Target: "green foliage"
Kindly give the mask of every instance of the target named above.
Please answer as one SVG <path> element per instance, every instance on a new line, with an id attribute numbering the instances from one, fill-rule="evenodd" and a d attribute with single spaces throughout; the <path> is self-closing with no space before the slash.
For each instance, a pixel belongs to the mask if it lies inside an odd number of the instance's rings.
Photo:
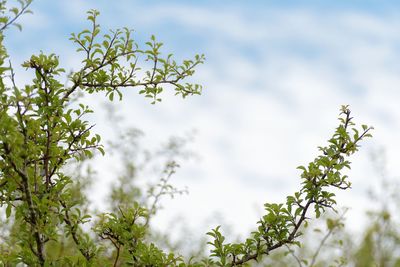
<path id="1" fill-rule="evenodd" d="M 286 203 L 267 203 L 264 205 L 266 213 L 258 223 L 258 229 L 252 233 L 252 236 L 243 243 L 233 244 L 230 243 L 224 244 L 224 238 L 221 234 L 218 227 L 207 234 L 214 238 L 215 241 L 208 243 L 213 246 L 212 255 L 217 258 L 217 264 L 220 266 L 231 266 L 240 265 L 251 260 L 259 260 L 262 255 L 267 255 L 272 251 L 285 245 L 301 245 L 296 239 L 302 234 L 299 231 L 301 225 L 307 222 L 309 210 L 313 208 L 317 219 L 328 209 L 334 209 L 336 202 L 334 198 L 335 194 L 328 190 L 332 188 L 347 189 L 351 186 L 347 176 L 341 174 L 342 168 L 350 168 L 350 163 L 346 158 L 357 151 L 358 144 L 363 138 L 371 136 L 369 132 L 371 128 L 363 125 L 360 135 L 355 127 L 347 106 L 342 106 L 339 119 L 340 123 L 332 137 L 328 140 L 329 146 L 318 148 L 322 153 L 313 162 L 309 163 L 308 167 L 300 166 L 298 167 L 302 172 L 301 176 L 302 180 L 302 188 L 292 196 L 288 196 Z M 355 133 L 350 135 L 350 130 Z"/>
<path id="2" fill-rule="evenodd" d="M 328 266 L 332 267 L 347 266 L 380 266 L 395 267 L 400 266 L 400 258 L 399 205 L 400 201 L 398 193 L 399 189 L 399 184 L 395 181 L 389 181 L 384 175 L 382 185 L 371 188 L 372 193 L 368 194 L 368 198 L 373 200 L 374 206 L 368 208 L 366 221 L 358 222 L 355 229 L 346 229 L 344 216 L 347 210 L 347 208 L 340 217 L 335 214 L 324 215 L 325 226 L 315 221 L 306 228 L 303 229 L 304 234 L 301 238 L 301 247 L 287 247 L 287 251 L 276 251 L 262 261 L 262 266 L 266 266 L 283 267 L 288 266 L 311 267 L 321 267 Z M 379 152 L 379 160 L 383 158 L 382 152 Z"/>
<path id="3" fill-rule="evenodd" d="M 254 260 L 261 260 L 263 256 L 283 246 L 299 245 L 300 227 L 306 223 L 313 209 L 317 218 L 337 203 L 331 188 L 346 189 L 351 187 L 347 177 L 341 171 L 351 165 L 346 158 L 356 152 L 360 141 L 369 135 L 370 128 L 363 125 L 360 130 L 355 128 L 347 105 L 341 108 L 340 123 L 328 145 L 320 148 L 321 154 L 306 167 L 300 165 L 302 186 L 300 190 L 287 198 L 286 203 L 274 204 L 265 204 L 265 214 L 258 222 L 258 228 L 242 243 L 226 243 L 219 226 L 209 232 L 211 251 L 210 259 L 185 261 L 178 253 L 166 252 L 149 241 L 149 220 L 156 212 L 160 198 L 164 195 L 173 195 L 183 192 L 170 185 L 169 180 L 178 166 L 173 160 L 165 164 L 164 178 L 147 192 L 149 201 L 140 202 L 135 198 L 136 188 L 125 189 L 114 186 L 112 212 L 94 214 L 88 211 L 77 174 L 67 174 L 66 167 L 73 162 L 82 162 L 94 155 L 96 151 L 104 154 L 100 136 L 92 133 L 93 126 L 84 119 L 86 115 L 93 112 L 88 106 L 79 103 L 78 93 L 92 94 L 102 92 L 112 101 L 115 97 L 122 98 L 121 88 L 139 88 L 139 93 L 150 99 L 152 104 L 161 101 L 159 96 L 165 88 L 173 88 L 176 94 L 183 96 L 201 94 L 201 85 L 182 82 L 194 74 L 196 66 L 204 62 L 204 56 L 197 55 L 191 60 L 185 60 L 180 64 L 176 63 L 170 54 L 165 57 L 160 56 L 162 44 L 152 36 L 143 49 L 132 39 L 132 31 L 125 28 L 102 34 L 96 19 L 100 12 L 90 10 L 87 18 L 92 28 L 72 35 L 71 40 L 78 45 L 77 51 L 83 54 L 82 67 L 68 76 L 70 82 L 66 85 L 60 82 L 65 72 L 55 54 L 35 54 L 21 65 L 28 70 L 33 71 L 35 75 L 31 83 L 20 88 L 16 84 L 13 68 L 4 64 L 7 55 L 4 46 L 0 45 L 0 203 L 5 209 L 5 215 L 12 226 L 8 228 L 1 249 L 0 262 L 5 265 L 25 264 L 29 266 L 100 266 L 104 265 L 127 266 L 224 266 L 245 265 Z M 1 42 L 3 31 L 21 15 L 28 12 L 29 0 L 21 0 L 19 8 L 10 8 L 11 16 L 6 15 L 5 1 L 0 3 Z M 329 221 L 328 230 L 335 227 L 335 221 Z M 7 76 L 11 77 L 9 86 L 4 81 Z M 128 166 L 128 171 L 134 172 L 134 166 Z M 139 62 L 140 57 L 146 61 Z"/>
<path id="4" fill-rule="evenodd" d="M 138 94 L 144 94 L 144 96 L 152 99 L 152 104 L 162 101 L 158 96 L 163 90 L 163 85 L 169 84 L 174 87 L 177 95 L 185 96 L 201 93 L 201 86 L 197 84 L 193 84 L 187 83 L 183 84 L 179 82 L 195 73 L 194 67 L 204 62 L 204 55 L 196 55 L 194 60 L 184 60 L 181 65 L 177 64 L 172 58 L 172 54 L 167 55 L 165 58 L 161 57 L 160 50 L 163 44 L 156 41 L 155 37 L 151 36 L 150 42 L 146 42 L 146 49 L 140 49 L 137 43 L 132 38 L 132 31 L 126 28 L 117 30 L 104 34 L 102 38 L 98 41 L 101 30 L 96 21 L 99 12 L 94 10 L 90 10 L 87 18 L 92 24 L 91 30 L 85 30 L 78 34 L 72 34 L 71 40 L 78 45 L 77 51 L 84 53 L 83 68 L 77 72 L 70 75 L 74 85 L 68 90 L 66 97 L 78 87 L 90 93 L 102 91 L 105 91 L 108 98 L 112 101 L 116 95 L 121 99 L 122 95 L 119 88 L 128 87 L 142 87 Z M 143 58 L 152 65 L 152 69 L 142 71 L 138 63 L 139 58 Z"/>
<path id="5" fill-rule="evenodd" d="M 7 10 L 6 3 L 7 5 L 7 1 L 3 0 L 5 1 L 0 1 L 0 31 L 3 32 L 8 26 L 12 25 L 16 27 L 20 30 L 22 30 L 22 26 L 20 24 L 16 23 L 16 21 L 20 16 L 24 14 L 28 14 L 33 13 L 28 9 L 33 0 L 17 0 L 17 1 L 19 5 L 18 7 L 13 6 Z M 8 11 L 8 14 L 5 13 Z"/>

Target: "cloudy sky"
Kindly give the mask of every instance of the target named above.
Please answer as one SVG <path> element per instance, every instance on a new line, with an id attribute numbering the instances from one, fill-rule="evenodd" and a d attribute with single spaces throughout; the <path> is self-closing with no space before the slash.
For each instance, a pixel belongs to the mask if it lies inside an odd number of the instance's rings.
<path id="1" fill-rule="evenodd" d="M 207 59 L 205 64 L 199 67 L 193 80 L 204 85 L 204 94 L 183 100 L 167 92 L 162 103 L 153 106 L 133 89 L 126 89 L 123 101 L 113 104 L 126 117 L 125 124 L 138 127 L 146 133 L 145 144 L 164 142 L 169 135 L 181 135 L 196 129 L 197 135 L 190 147 L 199 155 L 199 159 L 185 162 L 174 178 L 174 182 L 178 187 L 187 186 L 190 194 L 165 202 L 165 208 L 153 223 L 164 229 L 170 220 L 179 214 L 202 235 L 216 222 L 204 223 L 219 210 L 224 224 L 231 225 L 235 234 L 244 234 L 254 227 L 265 202 L 282 201 L 299 187 L 299 172 L 296 167 L 307 163 L 317 155 L 317 146 L 324 145 L 336 126 L 340 104 L 350 104 L 356 122 L 375 126 L 374 138 L 365 142 L 360 152 L 352 160 L 354 164 L 349 175 L 353 184 L 352 190 L 338 193 L 338 205 L 353 207 L 347 214 L 350 227 L 357 229 L 362 221 L 364 209 L 371 206 L 366 191 L 380 183 L 371 166 L 370 153 L 382 147 L 386 151 L 388 177 L 399 175 L 397 154 L 400 149 L 400 90 L 400 28 L 399 3 L 395 1 L 300 1 L 188 1 L 78 0 L 62 1 L 40 0 L 31 4 L 34 15 L 22 17 L 23 33 L 13 30 L 7 33 L 6 44 L 15 66 L 39 51 L 58 54 L 62 65 L 67 69 L 76 69 L 80 61 L 79 55 L 74 52 L 76 48 L 68 39 L 70 34 L 88 27 L 85 12 L 93 8 L 101 12 L 100 23 L 104 29 L 112 29 L 125 26 L 134 29 L 137 42 L 144 43 L 152 33 L 165 43 L 164 52 L 173 52 L 178 60 L 191 57 L 197 53 L 204 53 Z M 112 175 L 105 175 L 96 185 L 96 197 L 103 196 L 109 184 L 113 182 Z M 111 135 L 113 130 L 101 115 L 92 119 L 96 121 L 98 132 Z M 100 115 L 103 99 L 94 96 L 91 102 Z M 19 69 L 20 84 L 28 80 L 29 74 Z M 104 165 L 99 170 L 110 173 L 115 170 Z"/>

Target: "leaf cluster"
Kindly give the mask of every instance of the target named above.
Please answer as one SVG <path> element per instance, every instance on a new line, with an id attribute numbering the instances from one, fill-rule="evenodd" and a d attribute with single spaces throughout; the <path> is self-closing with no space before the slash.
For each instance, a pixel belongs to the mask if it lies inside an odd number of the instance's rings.
<path id="1" fill-rule="evenodd" d="M 161 52 L 162 43 L 156 41 L 155 37 L 151 36 L 150 41 L 146 42 L 146 48 L 141 50 L 132 37 L 133 31 L 126 28 L 115 30 L 105 34 L 99 39 L 101 32 L 100 27 L 96 20 L 100 12 L 93 10 L 88 12 L 87 19 L 91 22 L 92 26 L 90 30 L 85 30 L 78 34 L 72 34 L 71 40 L 78 45 L 77 51 L 84 53 L 83 68 L 78 72 L 71 74 L 71 80 L 73 84 L 71 91 L 78 87 L 90 93 L 101 91 L 105 91 L 109 99 L 113 100 L 116 95 L 121 99 L 122 95 L 120 88 L 127 87 L 140 87 L 139 93 L 152 100 L 152 104 L 162 101 L 159 95 L 163 90 L 163 85 L 172 85 L 177 95 L 185 96 L 201 93 L 201 86 L 197 84 L 186 83 L 182 84 L 180 81 L 194 74 L 196 66 L 204 62 L 204 55 L 196 55 L 193 60 L 185 60 L 179 65 L 172 57 L 172 53 L 163 58 Z M 144 60 L 147 64 L 151 66 L 149 70 L 143 70 L 138 63 L 139 60 Z"/>

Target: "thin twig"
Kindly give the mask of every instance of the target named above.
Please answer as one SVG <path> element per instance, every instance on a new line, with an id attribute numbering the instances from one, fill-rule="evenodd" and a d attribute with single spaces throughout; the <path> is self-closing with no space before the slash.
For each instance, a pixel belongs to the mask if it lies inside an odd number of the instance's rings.
<path id="1" fill-rule="evenodd" d="M 299 266 L 300 267 L 302 267 L 303 266 L 300 260 L 295 254 L 293 250 L 286 244 L 285 245 L 285 246 L 288 250 L 289 254 L 295 259 Z"/>

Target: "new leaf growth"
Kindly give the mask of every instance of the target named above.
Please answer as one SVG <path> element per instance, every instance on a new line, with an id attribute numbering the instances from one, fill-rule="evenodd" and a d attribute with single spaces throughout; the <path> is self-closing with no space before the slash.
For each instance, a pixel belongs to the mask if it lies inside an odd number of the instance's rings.
<path id="1" fill-rule="evenodd" d="M 209 244 L 213 247 L 211 256 L 216 258 L 216 264 L 220 266 L 236 266 L 254 260 L 259 260 L 263 255 L 267 255 L 272 251 L 286 245 L 300 245 L 297 239 L 301 234 L 299 230 L 302 225 L 307 223 L 312 209 L 317 219 L 328 209 L 334 209 L 336 203 L 335 194 L 330 191 L 334 188 L 345 190 L 351 186 L 347 176 L 341 173 L 344 168 L 350 169 L 350 163 L 347 158 L 358 150 L 360 141 L 367 137 L 371 137 L 370 132 L 372 128 L 364 125 L 359 129 L 355 128 L 348 106 L 342 106 L 339 119 L 340 123 L 332 137 L 328 141 L 328 146 L 319 148 L 321 155 L 307 165 L 298 167 L 301 172 L 302 188 L 291 196 L 287 197 L 286 203 L 268 203 L 264 205 L 266 213 L 258 222 L 258 227 L 244 243 L 224 243 L 225 238 L 218 227 L 207 234 L 214 239 Z"/>

